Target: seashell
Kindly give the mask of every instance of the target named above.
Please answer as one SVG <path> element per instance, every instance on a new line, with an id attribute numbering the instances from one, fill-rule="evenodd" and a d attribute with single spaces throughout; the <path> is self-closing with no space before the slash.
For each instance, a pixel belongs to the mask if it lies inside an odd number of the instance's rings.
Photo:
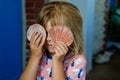
<path id="1" fill-rule="evenodd" d="M 70 29 L 65 26 L 57 25 L 58 26 L 54 26 L 49 32 L 51 37 L 55 44 L 56 41 L 60 41 L 63 42 L 68 46 L 70 46 L 72 44 L 73 40 L 73 35 Z"/>
<path id="2" fill-rule="evenodd" d="M 43 36 L 43 38 L 46 38 L 46 32 L 44 28 L 42 28 L 44 27 L 39 24 L 34 24 L 30 26 L 27 31 L 27 38 L 30 42 L 31 37 L 34 32 L 40 32 Z"/>

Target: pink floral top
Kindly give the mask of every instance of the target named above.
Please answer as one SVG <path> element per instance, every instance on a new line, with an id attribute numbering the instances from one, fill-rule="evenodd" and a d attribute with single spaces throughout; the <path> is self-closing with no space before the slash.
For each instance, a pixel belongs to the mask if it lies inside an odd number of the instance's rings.
<path id="1" fill-rule="evenodd" d="M 79 56 L 74 56 L 74 58 L 72 54 L 70 54 L 66 56 L 63 61 L 64 65 L 64 71 L 66 76 L 66 80 L 85 80 L 86 74 L 86 59 L 83 54 L 77 55 Z M 39 66 L 37 77 L 37 80 L 51 80 L 52 74 L 52 60 L 51 56 L 50 56 L 46 54 L 45 54 L 41 60 Z"/>

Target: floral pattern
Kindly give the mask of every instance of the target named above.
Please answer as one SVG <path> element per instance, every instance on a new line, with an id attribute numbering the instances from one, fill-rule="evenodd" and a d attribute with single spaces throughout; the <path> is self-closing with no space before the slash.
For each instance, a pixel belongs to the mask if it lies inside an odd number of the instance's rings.
<path id="1" fill-rule="evenodd" d="M 77 56 L 70 55 L 66 56 L 63 61 L 64 65 L 64 71 L 66 76 L 66 80 L 85 80 L 86 74 L 86 59 L 83 54 L 81 54 Z M 45 53 L 42 60 L 40 62 L 37 76 L 37 80 L 51 80 L 52 74 L 52 58 L 48 55 Z"/>

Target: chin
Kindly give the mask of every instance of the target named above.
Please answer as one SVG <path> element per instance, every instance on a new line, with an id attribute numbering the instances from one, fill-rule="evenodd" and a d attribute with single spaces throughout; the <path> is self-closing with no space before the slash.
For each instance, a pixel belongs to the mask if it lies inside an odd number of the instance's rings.
<path id="1" fill-rule="evenodd" d="M 54 52 L 55 54 L 54 48 L 52 47 L 47 47 L 48 51 L 53 54 Z"/>
<path id="2" fill-rule="evenodd" d="M 54 50 L 49 50 L 48 48 L 48 51 L 52 54 L 54 54 Z"/>

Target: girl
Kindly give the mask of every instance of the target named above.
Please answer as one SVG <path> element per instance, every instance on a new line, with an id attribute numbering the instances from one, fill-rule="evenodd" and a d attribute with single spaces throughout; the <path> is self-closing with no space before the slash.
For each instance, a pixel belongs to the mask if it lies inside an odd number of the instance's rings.
<path id="1" fill-rule="evenodd" d="M 30 43 L 31 56 L 27 66 L 20 78 L 20 80 L 60 80 L 85 80 L 86 72 L 86 59 L 83 53 L 83 47 L 82 28 L 82 19 L 78 10 L 77 7 L 70 3 L 64 2 L 51 2 L 44 5 L 39 13 L 39 17 L 38 18 L 39 22 L 45 29 L 47 33 L 47 35 L 46 39 L 43 38 L 41 34 L 37 32 L 32 35 Z M 73 43 L 68 47 L 62 42 L 56 42 L 53 47 L 53 42 L 50 35 L 49 34 L 49 30 L 56 25 L 60 25 L 65 26 L 69 28 L 73 34 Z M 43 51 L 43 47 L 45 44 L 46 50 Z"/>

